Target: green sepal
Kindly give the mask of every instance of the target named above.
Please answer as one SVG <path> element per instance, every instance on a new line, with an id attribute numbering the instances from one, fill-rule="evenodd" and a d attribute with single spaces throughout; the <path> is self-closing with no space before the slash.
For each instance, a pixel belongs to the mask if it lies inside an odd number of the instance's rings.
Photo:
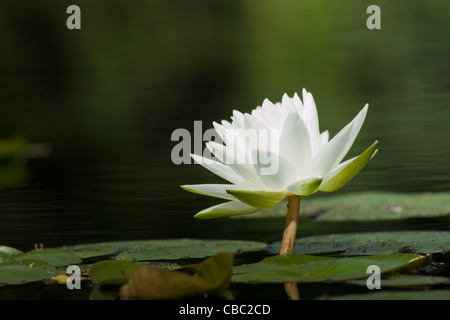
<path id="1" fill-rule="evenodd" d="M 375 141 L 372 145 L 356 158 L 333 176 L 325 180 L 320 187 L 319 190 L 325 192 L 332 192 L 338 190 L 351 180 L 368 162 L 373 156 L 377 153 L 378 141 Z"/>
<path id="2" fill-rule="evenodd" d="M 255 212 L 260 210 L 260 209 L 248 205 L 239 201 L 230 201 L 214 206 L 208 208 L 201 211 L 194 215 L 194 218 L 201 219 L 208 219 L 225 217 L 230 216 L 246 214 Z"/>
<path id="3" fill-rule="evenodd" d="M 273 207 L 282 201 L 287 197 L 288 193 L 287 191 L 278 191 L 274 192 L 270 191 L 261 191 L 239 190 L 227 190 L 227 192 L 234 196 L 234 197 L 247 204 L 253 207 L 261 209 L 268 209 Z"/>
<path id="4" fill-rule="evenodd" d="M 287 189 L 290 192 L 299 196 L 304 197 L 308 196 L 318 191 L 320 186 L 321 186 L 322 180 L 321 178 L 310 178 L 303 180 L 297 181 L 289 186 Z"/>

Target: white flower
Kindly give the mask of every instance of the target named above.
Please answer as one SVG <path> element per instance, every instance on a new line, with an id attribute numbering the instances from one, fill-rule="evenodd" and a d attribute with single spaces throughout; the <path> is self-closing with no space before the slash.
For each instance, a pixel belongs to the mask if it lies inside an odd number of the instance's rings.
<path id="1" fill-rule="evenodd" d="M 203 210 L 195 215 L 196 218 L 213 218 L 250 213 L 273 207 L 290 195 L 298 195 L 303 198 L 318 191 L 329 192 L 339 189 L 355 176 L 377 152 L 377 141 L 359 156 L 342 162 L 356 138 L 361 128 L 368 110 L 367 104 L 354 119 L 329 141 L 328 131 L 320 132 L 316 106 L 311 94 L 303 89 L 303 103 L 296 93 L 291 99 L 285 93 L 281 103 L 273 104 L 267 99 L 249 114 L 233 111 L 232 122 L 224 121 L 212 124 L 225 144 L 209 141 L 207 147 L 215 157 L 215 161 L 196 155 L 191 155 L 195 161 L 220 177 L 230 182 L 230 184 L 215 184 L 183 185 L 183 190 L 229 200 L 224 203 Z"/>

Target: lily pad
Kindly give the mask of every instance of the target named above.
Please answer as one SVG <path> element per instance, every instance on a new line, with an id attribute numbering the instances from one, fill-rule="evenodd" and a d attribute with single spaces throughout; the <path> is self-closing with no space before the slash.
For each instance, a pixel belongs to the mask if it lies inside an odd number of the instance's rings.
<path id="1" fill-rule="evenodd" d="M 27 260 L 31 259 L 36 260 L 42 261 L 51 265 L 55 267 L 59 267 L 66 266 L 73 264 L 79 264 L 83 261 L 80 258 L 74 255 L 56 250 L 48 249 L 44 250 L 40 250 L 32 251 L 16 257 L 15 259 L 18 261 Z"/>
<path id="2" fill-rule="evenodd" d="M 339 296 L 328 298 L 334 300 L 450 300 L 450 290 L 430 290 L 428 291 L 397 291 L 393 292 L 389 291 L 385 292 L 378 292 L 362 294 L 356 294 Z"/>
<path id="3" fill-rule="evenodd" d="M 0 253 L 3 253 L 13 257 L 18 256 L 23 254 L 23 252 L 17 249 L 11 247 L 5 246 L 0 246 Z"/>
<path id="4" fill-rule="evenodd" d="M 293 254 L 294 255 L 279 255 L 267 258 L 260 262 L 253 264 L 238 266 L 233 269 L 233 281 L 239 282 L 319 282 L 332 280 L 337 281 L 352 279 L 364 278 L 368 278 L 367 268 L 372 265 L 378 265 L 382 274 L 387 274 L 424 265 L 429 263 L 429 257 L 413 254 L 380 255 L 364 257 L 347 257 L 335 258 Z"/>
<path id="5" fill-rule="evenodd" d="M 313 196 L 301 201 L 301 216 L 308 217 L 317 221 L 365 221 L 394 220 L 414 218 L 428 218 L 446 216 L 450 214 L 450 193 L 395 193 L 373 192 L 356 192 L 337 195 Z M 269 209 L 265 209 L 250 215 L 236 216 L 232 219 L 274 218 L 276 217 L 285 218 L 286 214 L 286 202 L 284 201 L 274 207 Z"/>
<path id="6" fill-rule="evenodd" d="M 337 234 L 321 236 L 316 236 L 297 239 L 294 248 L 294 253 L 301 254 L 335 254 L 349 256 L 383 254 L 390 254 L 398 252 L 409 253 L 431 253 L 444 252 L 450 249 L 450 232 L 442 231 L 412 231 L 402 232 L 381 232 L 365 233 Z M 278 242 L 270 246 L 276 251 L 279 249 L 280 245 Z"/>
<path id="7" fill-rule="evenodd" d="M 151 266 L 146 266 L 139 269 L 133 274 L 126 285 L 122 286 L 120 293 L 121 299 L 177 299 L 205 294 L 218 294 L 224 292 L 229 287 L 233 261 L 233 256 L 229 253 L 220 253 L 208 258 L 200 264 L 196 274 L 192 276 L 186 273 L 178 271 L 170 271 Z"/>
<path id="8" fill-rule="evenodd" d="M 20 284 L 48 279 L 57 274 L 56 269 L 52 268 L 34 267 L 28 265 L 18 264 L 8 264 L 6 265 L 0 265 L 0 284 Z"/>
<path id="9" fill-rule="evenodd" d="M 380 283 L 382 288 L 386 287 L 407 288 L 426 288 L 434 285 L 441 284 L 450 284 L 450 279 L 445 277 L 434 276 L 416 275 L 403 274 L 399 274 L 385 278 L 381 279 Z M 366 279 L 361 280 L 352 280 L 346 282 L 357 285 L 366 286 Z"/>
<path id="10" fill-rule="evenodd" d="M 5 264 L 16 264 L 17 262 L 13 257 L 5 253 L 0 252 L 0 265 Z"/>
<path id="11" fill-rule="evenodd" d="M 64 248 L 60 250 L 67 252 L 82 258 L 90 258 L 98 256 L 114 256 L 121 259 L 139 261 L 166 260 L 170 260 L 186 258 L 203 258 L 221 252 L 237 253 L 247 251 L 256 251 L 263 250 L 267 245 L 266 243 L 250 241 L 207 241 L 188 239 L 170 239 L 166 240 L 148 240 L 136 241 L 114 242 L 87 244 Z"/>

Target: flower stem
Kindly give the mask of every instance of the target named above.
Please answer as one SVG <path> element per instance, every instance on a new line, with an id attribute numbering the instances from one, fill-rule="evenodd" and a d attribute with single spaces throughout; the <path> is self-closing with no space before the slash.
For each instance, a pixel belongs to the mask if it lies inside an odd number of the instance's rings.
<path id="1" fill-rule="evenodd" d="M 297 283 L 293 282 L 288 282 L 290 283 L 284 283 L 285 290 L 288 298 L 290 300 L 300 300 L 299 289 L 298 291 Z"/>
<path id="2" fill-rule="evenodd" d="M 285 226 L 280 252 L 280 254 L 292 254 L 293 252 L 294 245 L 298 223 L 298 219 L 300 210 L 300 197 L 296 195 L 288 196 L 288 209 Z"/>

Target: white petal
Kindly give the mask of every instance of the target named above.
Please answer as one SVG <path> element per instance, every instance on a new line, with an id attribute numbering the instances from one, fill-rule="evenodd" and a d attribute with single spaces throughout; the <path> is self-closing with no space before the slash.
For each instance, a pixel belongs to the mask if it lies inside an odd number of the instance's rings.
<path id="1" fill-rule="evenodd" d="M 224 141 L 226 128 L 222 125 L 218 124 L 217 122 L 213 122 L 213 126 L 220 138 Z"/>
<path id="2" fill-rule="evenodd" d="M 225 190 L 238 190 L 242 189 L 242 186 L 238 186 L 230 184 L 197 184 L 195 185 L 183 185 L 181 186 L 184 190 L 195 193 L 229 200 L 235 200 L 237 199 Z"/>
<path id="3" fill-rule="evenodd" d="M 233 114 L 232 118 L 233 120 L 233 124 L 238 128 L 244 129 L 245 128 L 244 121 L 244 115 L 240 112 L 236 110 L 233 110 Z"/>
<path id="4" fill-rule="evenodd" d="M 323 132 L 322 132 L 320 136 L 320 139 L 322 147 L 328 143 L 329 139 L 329 131 L 327 130 Z"/>
<path id="5" fill-rule="evenodd" d="M 321 146 L 320 137 L 318 116 L 316 106 L 313 98 L 311 94 L 303 90 L 303 100 L 304 106 L 303 119 L 308 129 L 310 135 L 311 141 L 311 149 L 313 158 L 320 150 Z"/>
<path id="6" fill-rule="evenodd" d="M 274 152 L 269 152 L 266 150 L 259 149 L 254 151 L 252 157 L 257 160 L 254 166 L 260 180 L 265 187 L 265 190 L 274 191 L 279 191 L 283 190 L 298 178 L 297 170 L 296 167 L 285 158 Z"/>
<path id="7" fill-rule="evenodd" d="M 240 181 L 240 184 L 247 187 L 256 186 L 263 190 L 267 187 L 262 183 L 262 179 L 257 171 L 257 167 L 254 166 L 254 162 L 249 153 L 243 154 L 241 149 L 232 149 L 226 146 L 213 142 L 205 143 L 210 151 L 216 155 L 222 156 L 222 161 L 226 168 L 222 168 L 215 163 L 212 167 L 216 169 L 220 168 L 227 173 L 228 176 L 233 175 L 237 178 L 232 181 L 224 177 L 227 180 L 232 182 L 236 181 Z M 212 171 L 218 175 L 219 173 Z"/>
<path id="8" fill-rule="evenodd" d="M 243 185 L 255 187 L 259 187 L 261 189 L 266 189 L 264 185 L 262 184 L 261 179 L 259 175 L 256 171 L 254 166 L 252 163 L 246 162 L 247 163 L 239 164 L 228 164 L 228 167 L 232 169 L 235 173 L 237 175 L 246 183 L 240 183 Z"/>
<path id="9" fill-rule="evenodd" d="M 349 125 L 351 125 L 352 129 L 348 140 L 346 144 L 342 149 L 341 153 L 339 155 L 336 159 L 336 161 L 333 167 L 337 166 L 342 160 L 348 152 L 352 146 L 363 124 L 368 111 L 368 105 L 367 103 L 364 107 L 352 121 Z"/>
<path id="10" fill-rule="evenodd" d="M 275 105 L 267 99 L 265 99 L 262 105 L 263 114 L 263 118 L 265 125 L 269 128 L 279 128 L 279 114 L 276 109 Z"/>
<path id="11" fill-rule="evenodd" d="M 238 128 L 232 126 L 227 125 L 225 121 L 221 122 L 226 125 L 220 125 L 214 122 L 213 125 L 222 140 L 228 148 L 235 150 L 241 150 L 240 152 L 244 154 L 247 152 L 248 154 L 248 149 L 246 152 L 246 146 L 243 139 L 245 131 L 244 129 Z"/>
<path id="12" fill-rule="evenodd" d="M 322 149 L 312 160 L 310 164 L 302 174 L 302 179 L 317 177 L 321 178 L 330 171 L 335 163 L 337 158 L 341 153 L 343 148 L 346 144 L 349 138 L 351 131 L 353 125 L 349 124 L 336 135 L 329 143 L 325 145 Z"/>
<path id="13" fill-rule="evenodd" d="M 213 160 L 209 159 L 193 154 L 191 154 L 192 159 L 197 163 L 201 165 L 213 173 L 234 184 L 241 185 L 247 185 L 246 181 L 244 180 L 238 175 L 229 167 L 223 164 Z"/>
<path id="14" fill-rule="evenodd" d="M 300 117 L 303 118 L 303 114 L 304 106 L 297 93 L 295 93 L 293 98 L 294 104 L 295 104 Z"/>
<path id="15" fill-rule="evenodd" d="M 300 175 L 301 170 L 300 169 L 305 167 L 311 160 L 311 145 L 309 133 L 304 123 L 296 111 L 290 113 L 286 120 L 281 133 L 280 142 L 280 155 L 285 158 L 296 167 L 297 171 L 295 173 L 296 176 Z"/>
<path id="16" fill-rule="evenodd" d="M 227 146 L 220 143 L 218 143 L 214 141 L 210 141 L 205 144 L 208 149 L 221 163 L 226 164 L 227 160 L 229 161 L 235 157 L 233 150 L 233 149 Z"/>
<path id="17" fill-rule="evenodd" d="M 249 149 L 254 149 L 258 148 L 259 142 L 259 137 L 261 133 L 264 133 L 264 131 L 267 131 L 267 127 L 260 121 L 254 117 L 248 114 L 246 114 L 244 118 L 245 126 L 246 127 L 244 140 L 246 144 L 251 148 Z"/>
<path id="18" fill-rule="evenodd" d="M 297 109 L 292 99 L 286 94 L 284 94 L 282 98 L 282 115 L 285 119 L 291 112 L 297 111 Z"/>

